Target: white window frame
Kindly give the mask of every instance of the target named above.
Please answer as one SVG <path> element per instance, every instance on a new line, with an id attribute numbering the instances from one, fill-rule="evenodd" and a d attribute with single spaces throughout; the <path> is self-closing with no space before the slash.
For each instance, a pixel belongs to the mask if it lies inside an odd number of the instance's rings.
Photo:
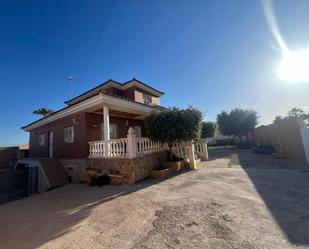
<path id="1" fill-rule="evenodd" d="M 64 142 L 67 143 L 74 143 L 75 135 L 75 133 L 74 126 L 68 126 L 70 127 L 65 127 L 64 130 Z"/>
<path id="2" fill-rule="evenodd" d="M 152 105 L 152 96 L 151 96 L 148 94 L 143 93 L 143 98 L 144 104 L 150 105 L 151 103 Z"/>
<path id="3" fill-rule="evenodd" d="M 41 133 L 43 134 L 39 134 L 39 146 L 45 146 L 45 142 L 46 138 L 45 133 Z"/>

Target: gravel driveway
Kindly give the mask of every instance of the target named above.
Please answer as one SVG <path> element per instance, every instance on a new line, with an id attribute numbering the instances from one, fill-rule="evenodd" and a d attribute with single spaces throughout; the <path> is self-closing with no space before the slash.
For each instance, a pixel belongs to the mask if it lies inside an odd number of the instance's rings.
<path id="1" fill-rule="evenodd" d="M 296 165 L 284 160 L 275 160 L 270 157 L 253 155 L 248 151 L 239 151 L 231 149 L 218 149 L 210 151 L 211 161 L 200 163 L 197 171 L 187 171 L 161 182 L 149 179 L 132 186 L 117 186 L 89 187 L 85 185 L 70 185 L 28 198 L 5 204 L 0 206 L 0 244 L 2 249 L 35 248 L 85 248 L 89 249 L 106 248 L 246 248 L 309 248 L 309 167 Z"/>

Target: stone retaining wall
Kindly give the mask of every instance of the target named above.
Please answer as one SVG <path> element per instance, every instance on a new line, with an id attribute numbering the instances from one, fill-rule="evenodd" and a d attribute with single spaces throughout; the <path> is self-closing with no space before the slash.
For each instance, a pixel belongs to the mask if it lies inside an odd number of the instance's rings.
<path id="1" fill-rule="evenodd" d="M 111 173 L 126 174 L 126 179 L 124 183 L 129 184 L 133 184 L 136 182 L 149 176 L 151 170 L 159 167 L 160 163 L 166 161 L 168 157 L 168 153 L 166 151 L 162 152 L 158 152 L 140 157 L 132 159 L 122 158 L 97 158 L 87 159 L 88 168 L 98 170 L 103 174 L 107 175 Z"/>

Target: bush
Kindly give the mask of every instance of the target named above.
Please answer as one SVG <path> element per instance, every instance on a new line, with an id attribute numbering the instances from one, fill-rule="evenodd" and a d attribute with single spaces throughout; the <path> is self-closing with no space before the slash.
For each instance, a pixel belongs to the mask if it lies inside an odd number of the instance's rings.
<path id="1" fill-rule="evenodd" d="M 89 186 L 99 186 L 108 185 L 110 181 L 110 177 L 106 175 L 103 175 L 101 176 L 92 177 L 91 179 L 91 183 L 90 181 Z"/>

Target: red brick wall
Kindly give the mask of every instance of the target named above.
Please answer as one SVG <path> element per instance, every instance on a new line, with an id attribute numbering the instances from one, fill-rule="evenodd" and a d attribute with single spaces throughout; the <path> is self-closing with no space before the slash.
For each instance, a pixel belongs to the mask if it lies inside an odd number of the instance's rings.
<path id="1" fill-rule="evenodd" d="M 91 141 L 96 141 L 101 140 L 101 125 L 103 122 L 103 115 L 91 113 L 87 113 L 86 116 L 86 137 L 87 143 Z M 142 128 L 142 136 L 146 136 L 146 130 L 144 126 L 144 121 L 117 117 L 110 117 L 110 124 L 117 124 L 118 138 L 126 138 L 129 127 L 134 125 L 141 126 Z M 89 152 L 89 147 L 87 145 L 87 156 Z M 128 125 L 125 125 L 126 121 L 128 121 Z"/>
<path id="2" fill-rule="evenodd" d="M 49 152 L 48 143 L 49 145 L 48 136 L 48 132 L 53 131 L 54 135 L 53 139 L 54 149 L 53 154 L 55 158 L 66 158 L 77 159 L 86 157 L 85 119 L 86 116 L 84 112 L 80 114 L 64 118 L 50 123 L 33 130 L 30 133 L 30 157 L 49 157 Z M 70 126 L 74 126 L 74 143 L 64 143 L 64 128 L 68 127 Z M 45 146 L 39 146 L 39 134 L 45 134 Z M 77 118 L 78 124 L 73 125 L 73 118 Z"/>
<path id="3" fill-rule="evenodd" d="M 89 149 L 88 142 L 93 141 L 101 140 L 101 124 L 103 121 L 103 115 L 91 113 L 84 113 L 72 116 L 58 120 L 40 127 L 30 132 L 30 157 L 49 157 L 48 138 L 48 132 L 53 130 L 54 136 L 54 152 L 53 154 L 55 158 L 66 159 L 79 159 L 86 158 L 89 154 Z M 137 125 L 142 127 L 142 136 L 147 136 L 143 120 L 138 120 L 116 117 L 110 117 L 110 124 L 117 124 L 118 136 L 120 138 L 126 138 L 129 127 L 132 126 Z M 74 139 L 74 143 L 64 143 L 64 128 L 69 126 L 74 126 L 75 135 Z M 45 146 L 39 146 L 39 134 L 45 134 Z M 73 122 L 73 118 L 78 119 L 78 124 L 74 125 Z M 125 124 L 128 119 L 128 125 Z"/>

